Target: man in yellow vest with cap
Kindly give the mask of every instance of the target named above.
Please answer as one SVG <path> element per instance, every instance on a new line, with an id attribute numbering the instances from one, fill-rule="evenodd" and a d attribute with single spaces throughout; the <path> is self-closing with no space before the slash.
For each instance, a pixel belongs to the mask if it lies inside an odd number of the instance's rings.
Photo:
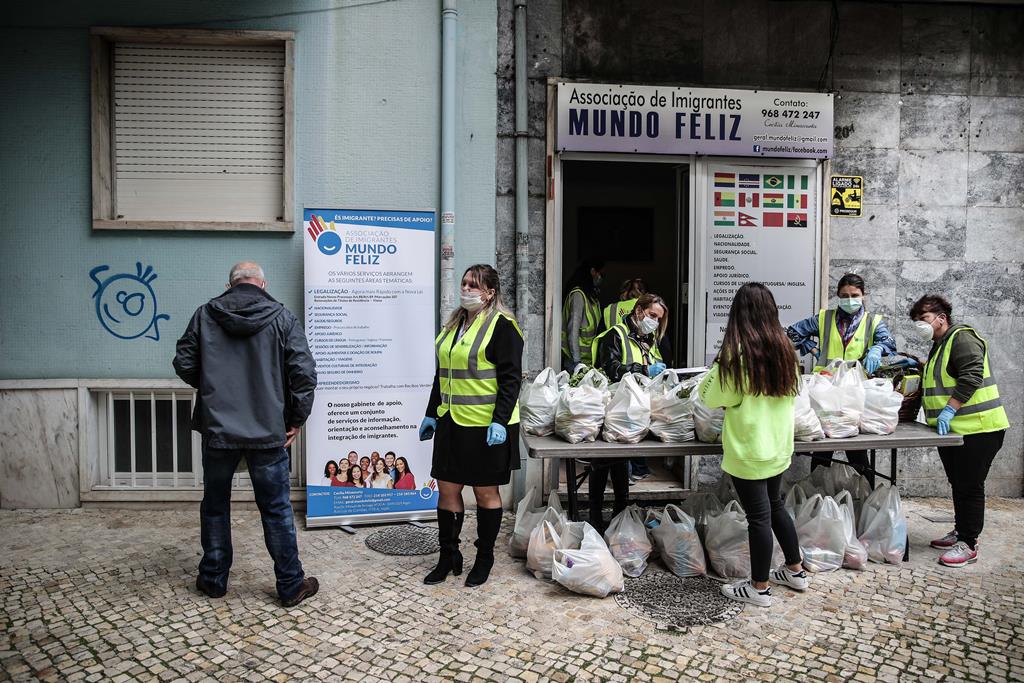
<path id="1" fill-rule="evenodd" d="M 938 563 L 952 567 L 959 567 L 977 561 L 977 541 L 983 527 L 985 504 L 985 481 L 994 458 L 1001 448 L 1009 424 L 990 365 L 987 342 L 970 326 L 953 323 L 951 303 L 938 295 L 926 295 L 912 306 L 909 314 L 920 337 L 933 343 L 922 375 L 923 407 L 927 423 L 941 434 L 952 432 L 963 435 L 964 445 L 937 448 L 952 490 L 956 528 L 942 538 L 932 541 L 931 546 L 945 550 Z"/>

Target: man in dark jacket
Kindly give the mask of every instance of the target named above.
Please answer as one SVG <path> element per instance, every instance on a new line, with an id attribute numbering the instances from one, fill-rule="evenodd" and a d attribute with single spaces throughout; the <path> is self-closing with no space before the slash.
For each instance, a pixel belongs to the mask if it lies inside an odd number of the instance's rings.
<path id="1" fill-rule="evenodd" d="M 311 411 L 316 383 L 315 364 L 302 329 L 294 315 L 265 291 L 266 283 L 262 269 L 254 262 L 241 262 L 231 269 L 227 291 L 197 309 L 177 345 L 173 366 L 179 377 L 198 391 L 191 427 L 203 435 L 204 496 L 201 507 L 201 540 L 204 553 L 195 586 L 213 599 L 225 595 L 232 556 L 230 521 L 231 481 L 241 458 L 245 459 L 262 519 L 266 546 L 274 561 L 277 591 L 284 606 L 293 606 L 316 593 L 319 586 L 315 577 L 305 577 L 298 555 L 292 507 L 290 502 L 289 447 Z"/>

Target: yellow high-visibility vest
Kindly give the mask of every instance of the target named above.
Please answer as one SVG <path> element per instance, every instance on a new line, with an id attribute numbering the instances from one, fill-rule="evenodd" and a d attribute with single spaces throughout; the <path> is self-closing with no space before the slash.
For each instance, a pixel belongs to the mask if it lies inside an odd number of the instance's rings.
<path id="1" fill-rule="evenodd" d="M 486 315 L 478 315 L 463 335 L 453 345 L 452 340 L 457 333 L 457 329 L 442 329 L 434 342 L 439 369 L 439 381 L 442 402 L 437 411 L 438 418 L 450 413 L 453 420 L 461 426 L 478 426 L 485 427 L 491 424 L 498 394 L 497 367 L 486 358 L 486 349 L 492 337 L 499 317 L 504 317 L 512 323 L 521 336 L 522 332 L 515 320 L 497 311 L 492 311 Z M 515 424 L 520 421 L 518 400 L 508 424 Z"/>
<path id="2" fill-rule="evenodd" d="M 818 315 L 818 324 L 819 352 L 818 359 L 814 368 L 815 373 L 820 372 L 831 361 L 836 359 L 849 360 L 862 360 L 872 345 L 875 332 L 879 324 L 883 319 L 882 315 L 865 313 L 848 344 L 844 348 L 843 341 L 837 326 L 835 309 L 822 309 Z"/>
<path id="3" fill-rule="evenodd" d="M 603 326 L 605 330 L 609 330 L 621 321 L 624 316 L 632 312 L 638 300 L 637 298 L 633 298 L 607 305 L 603 310 L 602 315 Z"/>
<path id="4" fill-rule="evenodd" d="M 966 435 L 1004 430 L 1010 426 L 1003 406 L 995 379 L 990 371 L 987 343 L 972 327 L 960 326 L 954 328 L 926 362 L 922 380 L 923 395 L 922 404 L 928 426 L 935 426 L 939 414 L 946 405 L 956 385 L 956 379 L 949 374 L 948 368 L 950 349 L 956 336 L 966 331 L 976 336 L 984 344 L 983 380 L 970 399 L 961 406 L 950 423 L 950 430 L 959 434 Z"/>
<path id="5" fill-rule="evenodd" d="M 599 302 L 595 301 L 580 288 L 576 287 L 570 291 L 563 304 L 562 345 L 562 354 L 568 359 L 572 358 L 566 327 L 569 321 L 569 313 L 570 309 L 569 302 L 574 293 L 579 292 L 584 301 L 584 313 L 582 325 L 579 331 L 579 356 L 580 362 L 589 365 L 593 365 L 593 358 L 591 354 L 591 348 L 599 327 L 601 311 Z"/>
<path id="6" fill-rule="evenodd" d="M 623 356 L 621 362 L 626 365 L 637 363 L 647 367 L 655 362 L 664 362 L 659 349 L 656 336 L 651 347 L 647 348 L 630 336 L 627 323 L 623 321 L 598 335 L 593 344 L 592 353 L 596 363 L 599 357 L 598 350 L 601 341 L 607 334 L 616 333 L 620 338 Z"/>

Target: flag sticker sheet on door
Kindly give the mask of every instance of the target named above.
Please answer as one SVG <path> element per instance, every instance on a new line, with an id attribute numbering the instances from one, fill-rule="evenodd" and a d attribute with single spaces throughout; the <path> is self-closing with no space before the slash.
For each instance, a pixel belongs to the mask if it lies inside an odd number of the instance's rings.
<path id="1" fill-rule="evenodd" d="M 705 341 L 705 361 L 710 363 L 719 349 L 733 296 L 737 288 L 746 282 L 759 281 L 771 288 L 779 307 L 781 323 L 788 325 L 813 313 L 817 260 L 817 220 L 818 192 L 814 168 L 771 167 L 745 168 L 711 166 L 708 175 L 707 199 L 709 237 L 706 241 L 706 279 L 708 290 L 707 330 Z"/>

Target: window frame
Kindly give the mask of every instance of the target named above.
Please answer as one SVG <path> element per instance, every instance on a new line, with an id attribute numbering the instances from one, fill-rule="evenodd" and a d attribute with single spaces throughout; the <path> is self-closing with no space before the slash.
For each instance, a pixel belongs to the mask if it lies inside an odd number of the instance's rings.
<path id="1" fill-rule="evenodd" d="M 293 192 L 294 116 L 294 31 L 129 28 L 117 27 L 92 27 L 90 31 L 91 67 L 91 90 L 92 230 L 250 231 L 295 232 Z M 114 169 L 112 80 L 113 76 L 113 46 L 120 42 L 142 42 L 174 44 L 231 45 L 283 45 L 285 58 L 283 81 L 284 129 L 283 138 L 283 200 L 280 217 L 270 221 L 223 221 L 135 220 L 114 215 L 116 188 L 116 174 Z"/>

